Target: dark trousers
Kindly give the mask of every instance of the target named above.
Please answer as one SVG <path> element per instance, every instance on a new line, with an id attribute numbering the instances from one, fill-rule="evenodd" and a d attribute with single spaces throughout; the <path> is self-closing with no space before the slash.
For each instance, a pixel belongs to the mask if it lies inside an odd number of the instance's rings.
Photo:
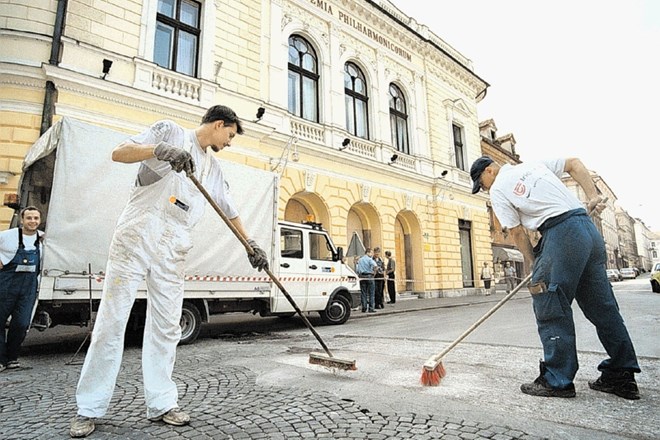
<path id="1" fill-rule="evenodd" d="M 0 273 L 0 364 L 6 365 L 10 361 L 14 361 L 18 359 L 21 345 L 24 340 L 31 321 L 32 312 L 37 294 L 37 275 L 32 273 L 5 273 Z M 12 319 L 7 332 L 5 334 L 5 324 L 10 315 Z"/>
<path id="2" fill-rule="evenodd" d="M 384 292 L 385 282 L 384 278 L 375 278 L 375 308 L 384 308 Z"/>
<path id="3" fill-rule="evenodd" d="M 396 303 L 396 294 L 395 279 L 393 278 L 388 278 L 387 281 L 387 290 L 389 295 L 390 301 L 392 304 Z"/>
<path id="4" fill-rule="evenodd" d="M 571 216 L 544 231 L 541 240 L 535 249 L 536 258 L 534 265 L 532 284 L 543 281 L 547 287 L 546 291 L 531 296 L 540 338 L 543 346 L 546 369 L 544 376 L 552 388 L 565 388 L 572 383 L 578 369 L 578 362 L 572 304 L 575 300 L 587 319 L 594 325 L 599 338 L 609 357 L 602 361 L 598 367 L 599 371 L 616 373 L 622 371 L 640 372 L 634 349 L 605 270 L 607 256 L 604 241 L 590 218 L 585 214 Z"/>
<path id="5" fill-rule="evenodd" d="M 375 307 L 374 305 L 375 299 L 375 284 L 373 279 L 360 279 L 361 299 L 361 308 L 363 312 L 368 311 L 373 311 Z"/>

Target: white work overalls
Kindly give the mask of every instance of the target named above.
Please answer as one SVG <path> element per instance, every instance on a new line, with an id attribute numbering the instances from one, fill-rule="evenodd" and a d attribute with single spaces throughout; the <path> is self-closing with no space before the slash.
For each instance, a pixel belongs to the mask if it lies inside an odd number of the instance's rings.
<path id="1" fill-rule="evenodd" d="M 110 248 L 102 297 L 89 349 L 81 372 L 76 395 L 79 416 L 102 417 L 107 411 L 121 364 L 125 330 L 139 284 L 146 278 L 148 300 L 142 354 L 142 364 L 147 418 L 157 417 L 177 406 L 178 395 L 176 386 L 171 378 L 175 360 L 176 348 L 181 336 L 180 320 L 183 297 L 184 269 L 185 256 L 191 247 L 190 230 L 203 214 L 205 199 L 185 174 L 171 171 L 155 183 L 135 188 L 127 205 L 118 222 Z M 201 180 L 210 161 L 197 162 L 197 177 Z M 190 136 L 195 135 L 187 130 L 185 137 L 185 147 L 195 148 Z"/>

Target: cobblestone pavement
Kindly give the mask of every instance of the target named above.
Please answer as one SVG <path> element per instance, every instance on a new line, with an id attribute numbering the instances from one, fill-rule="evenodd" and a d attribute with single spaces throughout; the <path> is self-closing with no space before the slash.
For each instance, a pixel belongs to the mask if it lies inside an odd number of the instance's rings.
<path id="1" fill-rule="evenodd" d="M 179 404 L 192 415 L 190 426 L 176 427 L 148 421 L 145 416 L 139 348 L 130 348 L 126 352 L 108 415 L 97 421 L 97 428 L 90 438 L 101 439 L 253 439 L 324 438 L 335 439 L 485 439 L 502 440 L 539 438 L 506 427 L 466 420 L 411 413 L 384 413 L 372 412 L 348 399 L 340 399 L 327 392 L 258 385 L 256 374 L 248 368 L 219 361 L 225 357 L 222 348 L 212 350 L 193 347 L 181 347 L 174 376 L 179 388 Z M 58 354 L 26 359 L 32 367 L 0 373 L 0 438 L 8 440 L 68 438 L 69 421 L 75 412 L 75 387 L 80 369 L 81 354 L 74 365 L 66 365 L 71 355 Z"/>
<path id="2" fill-rule="evenodd" d="M 529 359 L 537 350 L 523 347 L 465 344 L 452 351 L 451 372 L 440 387 L 419 387 L 419 367 L 427 357 L 418 355 L 436 350 L 439 342 L 409 337 L 401 338 L 379 337 L 377 332 L 361 335 L 359 329 L 368 328 L 369 315 L 356 313 L 354 318 L 363 323 L 351 330 L 351 325 L 323 327 L 323 332 L 335 352 L 360 360 L 357 372 L 333 372 L 307 363 L 307 353 L 318 350 L 318 344 L 302 325 L 273 332 L 211 334 L 191 345 L 179 347 L 173 378 L 179 387 L 179 405 L 193 417 L 190 426 L 174 427 L 146 420 L 139 348 L 128 346 L 108 414 L 98 421 L 92 439 L 278 439 L 301 438 L 362 439 L 541 439 L 655 439 L 660 425 L 658 418 L 660 362 L 656 357 L 643 359 L 645 374 L 640 376 L 644 399 L 633 402 L 589 390 L 585 382 L 591 377 L 587 369 L 578 373 L 578 398 L 547 400 L 521 395 L 518 389 L 519 378 L 530 378 L 535 373 L 517 359 Z M 75 415 L 75 388 L 84 354 L 73 355 L 85 334 L 75 340 L 49 336 L 43 346 L 27 346 L 21 370 L 0 372 L 0 440 L 47 439 L 67 439 L 70 420 Z M 406 311 L 451 307 L 500 300 L 502 291 L 489 297 L 409 299 L 380 311 L 379 315 L 401 316 Z M 580 352 L 584 365 L 597 365 L 603 354 Z"/>

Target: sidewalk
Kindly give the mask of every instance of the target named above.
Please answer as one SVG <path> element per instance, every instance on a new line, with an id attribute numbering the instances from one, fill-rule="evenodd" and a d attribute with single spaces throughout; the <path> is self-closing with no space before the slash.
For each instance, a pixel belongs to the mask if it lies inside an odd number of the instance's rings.
<path id="1" fill-rule="evenodd" d="M 504 284 L 496 286 L 496 292 L 490 295 L 475 295 L 443 297 L 421 298 L 416 294 L 406 293 L 397 295 L 397 302 L 394 304 L 385 304 L 385 309 L 377 309 L 375 314 L 369 313 L 361 313 L 359 305 L 352 309 L 351 319 L 356 319 L 381 315 L 385 315 L 431 309 L 457 307 L 485 303 L 491 303 L 494 305 L 507 295 L 506 288 Z M 526 299 L 530 299 L 530 294 L 526 286 L 509 300 L 512 301 Z M 386 301 L 388 297 L 385 293 Z"/>

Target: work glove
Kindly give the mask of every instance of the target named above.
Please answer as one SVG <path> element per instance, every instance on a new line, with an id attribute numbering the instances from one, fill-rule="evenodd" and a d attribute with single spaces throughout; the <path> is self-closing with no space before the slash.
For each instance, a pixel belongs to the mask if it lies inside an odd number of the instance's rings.
<path id="1" fill-rule="evenodd" d="M 164 142 L 159 142 L 154 150 L 155 157 L 160 160 L 169 162 L 173 170 L 177 172 L 185 171 L 186 175 L 191 176 L 195 170 L 194 162 L 190 153 L 180 148 Z"/>
<path id="2" fill-rule="evenodd" d="M 248 238 L 247 242 L 252 248 L 254 252 L 252 255 L 248 253 L 248 258 L 252 267 L 261 271 L 264 269 L 268 269 L 269 265 L 267 256 L 265 252 L 258 246 L 254 240 Z"/>

